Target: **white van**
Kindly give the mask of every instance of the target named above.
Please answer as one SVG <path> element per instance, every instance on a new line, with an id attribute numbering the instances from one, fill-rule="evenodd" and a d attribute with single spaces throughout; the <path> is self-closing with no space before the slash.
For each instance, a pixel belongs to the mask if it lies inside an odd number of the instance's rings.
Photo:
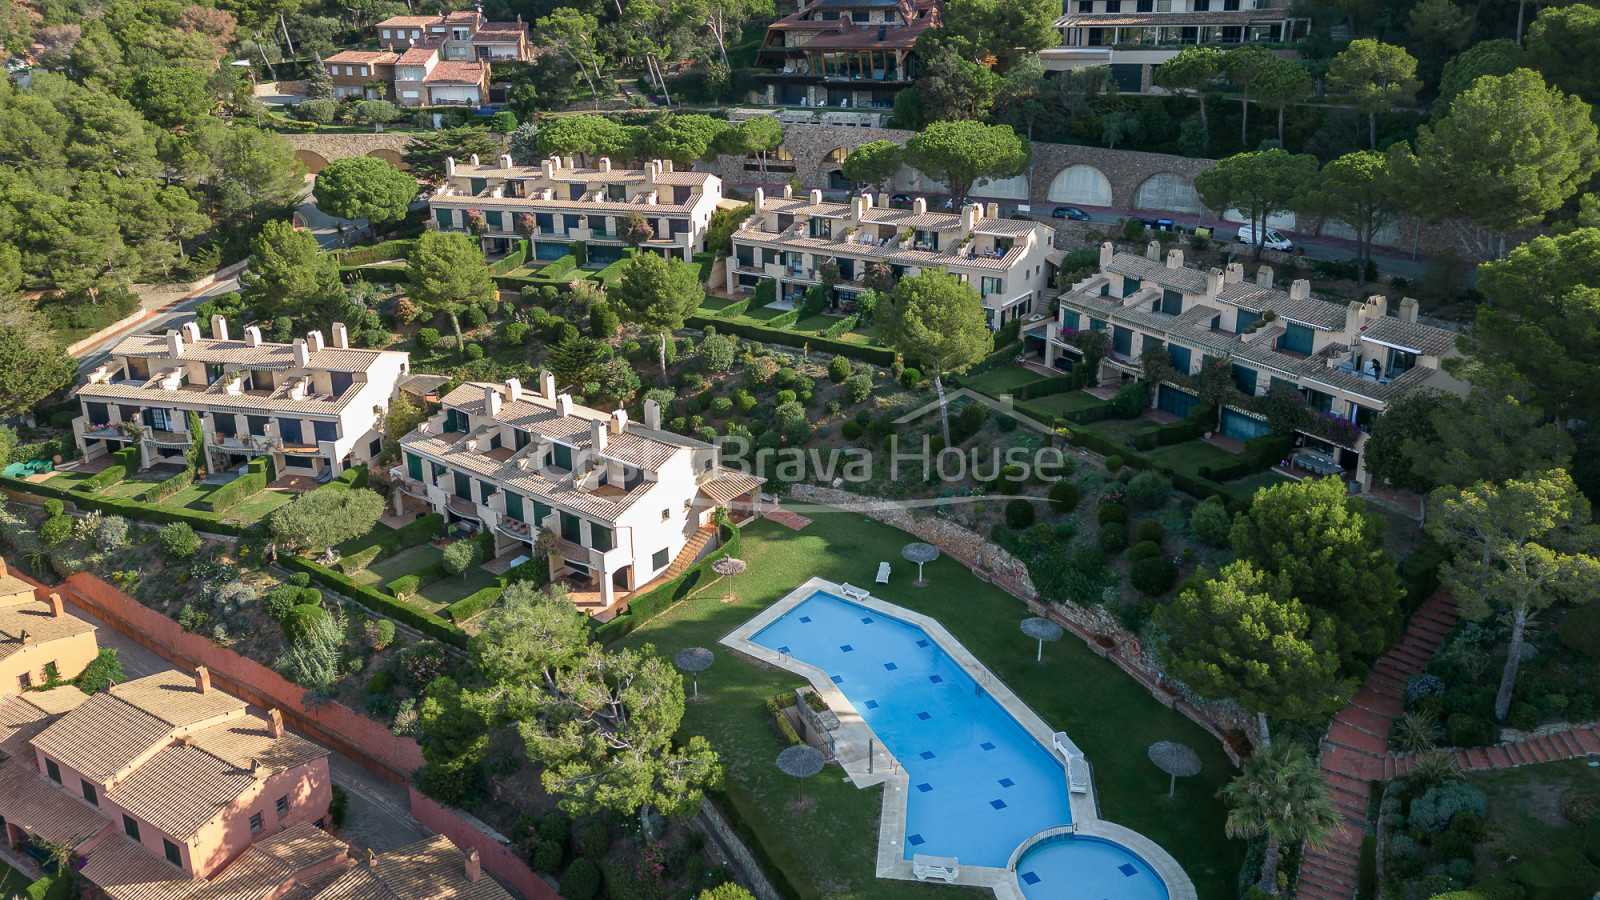
<path id="1" fill-rule="evenodd" d="M 1294 245 L 1290 240 L 1274 229 L 1265 228 L 1265 238 L 1260 242 L 1265 249 L 1288 252 L 1293 251 Z M 1256 234 L 1253 226 L 1248 224 L 1239 226 L 1237 239 L 1238 243 L 1254 246 L 1256 242 Z"/>

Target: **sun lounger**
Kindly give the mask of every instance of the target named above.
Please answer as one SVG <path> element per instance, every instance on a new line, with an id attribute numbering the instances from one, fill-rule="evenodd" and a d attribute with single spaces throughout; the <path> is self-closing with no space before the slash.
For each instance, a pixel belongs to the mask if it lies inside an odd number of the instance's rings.
<path id="1" fill-rule="evenodd" d="M 957 858 L 948 858 L 913 854 L 913 874 L 919 880 L 937 879 L 949 883 L 954 883 L 959 876 L 959 863 Z"/>
<path id="2" fill-rule="evenodd" d="M 1074 793 L 1087 794 L 1089 787 L 1089 769 L 1086 757 L 1077 749 L 1064 732 L 1055 732 L 1052 737 L 1052 743 L 1055 749 L 1062 754 L 1066 764 L 1069 792 Z"/>
<path id="3" fill-rule="evenodd" d="M 890 575 L 890 564 L 887 562 L 880 562 L 877 574 L 876 582 L 882 584 L 888 584 Z"/>
<path id="4" fill-rule="evenodd" d="M 841 591 L 848 599 L 857 600 L 865 599 L 870 596 L 870 592 L 864 589 L 858 588 L 852 585 L 846 583 L 841 585 Z"/>

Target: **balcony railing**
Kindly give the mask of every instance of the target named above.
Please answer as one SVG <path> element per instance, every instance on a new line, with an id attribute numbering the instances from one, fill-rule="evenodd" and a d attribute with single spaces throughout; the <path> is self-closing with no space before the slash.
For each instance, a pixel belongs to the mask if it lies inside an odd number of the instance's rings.
<path id="1" fill-rule="evenodd" d="M 480 516 L 477 504 L 453 495 L 449 499 L 448 506 L 451 511 L 461 516 L 476 519 Z"/>
<path id="2" fill-rule="evenodd" d="M 499 530 L 516 539 L 531 541 L 533 537 L 533 529 L 526 523 L 504 516 L 499 519 L 496 526 Z"/>

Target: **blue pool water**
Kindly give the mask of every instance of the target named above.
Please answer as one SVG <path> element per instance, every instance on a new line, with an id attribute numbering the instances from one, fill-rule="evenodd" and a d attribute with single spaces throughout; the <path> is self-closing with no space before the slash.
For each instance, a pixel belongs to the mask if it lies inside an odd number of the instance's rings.
<path id="1" fill-rule="evenodd" d="M 1027 900 L 1168 900 L 1169 894 L 1163 881 L 1143 859 L 1117 844 L 1100 839 L 1069 835 L 1063 835 L 1039 842 L 1019 861 L 1017 871 L 1018 881 Z"/>
<path id="2" fill-rule="evenodd" d="M 1017 847 L 1043 829 L 1070 823 L 1069 796 L 1063 764 L 1054 752 L 1039 743 L 918 627 L 819 591 L 755 634 L 753 642 L 824 670 L 910 776 L 904 859 L 917 853 L 958 858 L 963 865 L 1004 868 Z M 1118 900 L 1144 900 L 1117 894 L 1105 895 Z"/>

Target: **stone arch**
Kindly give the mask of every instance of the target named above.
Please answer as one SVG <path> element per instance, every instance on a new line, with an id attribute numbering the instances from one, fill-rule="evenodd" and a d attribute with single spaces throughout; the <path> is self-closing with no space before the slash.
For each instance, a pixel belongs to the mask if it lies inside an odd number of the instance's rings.
<path id="1" fill-rule="evenodd" d="M 1026 174 L 989 180 L 972 188 L 971 195 L 987 198 L 1015 200 L 1026 202 L 1028 197 L 1028 180 Z"/>
<path id="2" fill-rule="evenodd" d="M 295 154 L 295 159 L 303 164 L 308 174 L 318 174 L 328 163 L 328 159 L 321 154 L 307 149 L 296 149 Z"/>
<path id="3" fill-rule="evenodd" d="M 828 152 L 825 156 L 823 161 L 824 167 L 837 167 L 842 165 L 844 161 L 850 153 L 850 148 L 846 147 L 836 147 Z"/>
<path id="4" fill-rule="evenodd" d="M 1134 209 L 1183 213 L 1200 213 L 1201 201 L 1190 178 L 1170 172 L 1159 172 L 1145 179 L 1138 187 L 1132 205 Z"/>
<path id="5" fill-rule="evenodd" d="M 366 156 L 372 158 L 376 158 L 385 160 L 391 163 L 402 171 L 406 171 L 411 168 L 408 164 L 402 161 L 401 154 L 396 150 L 385 148 L 380 148 L 369 151 Z"/>
<path id="6" fill-rule="evenodd" d="M 1113 206 L 1111 182 L 1102 171 L 1090 165 L 1076 164 L 1067 167 L 1057 174 L 1051 183 L 1047 196 L 1048 201 L 1106 207 Z"/>

